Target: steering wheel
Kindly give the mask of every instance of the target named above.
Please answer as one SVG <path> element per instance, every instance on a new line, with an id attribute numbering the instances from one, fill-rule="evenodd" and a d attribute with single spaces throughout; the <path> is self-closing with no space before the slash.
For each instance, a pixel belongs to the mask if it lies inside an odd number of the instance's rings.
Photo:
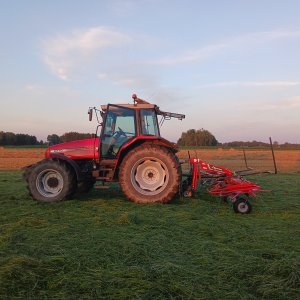
<path id="1" fill-rule="evenodd" d="M 118 128 L 120 136 L 123 135 L 125 137 L 127 137 L 126 133 L 119 127 Z"/>
<path id="2" fill-rule="evenodd" d="M 124 131 L 119 127 L 118 126 L 118 131 L 115 131 L 113 135 L 112 135 L 108 145 L 108 151 L 106 152 L 113 154 L 115 157 L 116 155 L 116 153 L 114 153 L 114 149 L 113 149 L 116 142 L 123 136 L 127 139 L 128 137 Z"/>

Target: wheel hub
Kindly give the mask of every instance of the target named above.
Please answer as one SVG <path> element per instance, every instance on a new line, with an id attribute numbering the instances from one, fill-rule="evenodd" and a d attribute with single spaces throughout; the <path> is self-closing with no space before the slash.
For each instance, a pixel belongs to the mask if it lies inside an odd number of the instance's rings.
<path id="1" fill-rule="evenodd" d="M 37 177 L 36 182 L 36 186 L 39 193 L 45 197 L 54 197 L 58 195 L 61 191 L 62 190 L 64 185 L 63 178 L 61 174 L 55 170 L 49 169 L 42 171 Z"/>
<path id="2" fill-rule="evenodd" d="M 168 173 L 165 166 L 161 161 L 157 160 L 149 159 L 141 160 L 136 163 L 132 170 L 132 180 L 134 187 L 144 194 L 147 195 L 154 195 L 159 193 L 164 187 L 167 183 L 168 179 Z"/>
<path id="3" fill-rule="evenodd" d="M 148 181 L 155 181 L 157 176 L 157 172 L 155 170 L 151 169 L 147 169 L 145 172 L 145 174 L 143 176 L 144 179 Z"/>
<path id="4" fill-rule="evenodd" d="M 241 213 L 242 211 L 242 213 L 247 211 L 248 207 L 249 206 L 245 203 L 242 202 L 238 204 L 238 208 Z"/>
<path id="5" fill-rule="evenodd" d="M 47 182 L 47 184 L 50 188 L 54 188 L 58 186 L 59 182 L 57 178 L 55 177 L 50 177 Z"/>

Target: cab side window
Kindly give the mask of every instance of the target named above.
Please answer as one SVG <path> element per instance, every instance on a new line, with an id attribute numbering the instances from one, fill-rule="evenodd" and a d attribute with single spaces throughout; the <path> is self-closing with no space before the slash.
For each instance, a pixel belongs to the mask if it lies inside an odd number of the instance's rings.
<path id="1" fill-rule="evenodd" d="M 103 133 L 101 143 L 101 156 L 104 158 L 115 158 L 119 150 L 123 144 L 136 135 L 135 115 L 135 111 L 131 109 L 120 107 L 113 106 L 109 106 L 103 130 Z"/>
<path id="2" fill-rule="evenodd" d="M 154 110 L 149 110 L 151 109 L 145 110 L 145 109 L 140 111 L 141 122 L 141 126 L 142 134 L 145 135 L 150 135 L 159 136 L 158 126 L 157 122 L 157 118 Z"/>

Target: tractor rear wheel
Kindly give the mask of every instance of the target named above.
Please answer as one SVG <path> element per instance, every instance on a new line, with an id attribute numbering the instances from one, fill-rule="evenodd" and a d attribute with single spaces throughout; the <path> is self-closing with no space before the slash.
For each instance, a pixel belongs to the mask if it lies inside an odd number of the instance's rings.
<path id="1" fill-rule="evenodd" d="M 24 176 L 27 183 L 27 188 L 29 191 L 30 196 L 36 200 L 43 202 L 55 202 L 63 200 L 68 198 L 75 192 L 76 188 L 76 180 L 74 172 L 64 163 L 58 160 L 42 160 L 42 161 L 30 167 L 25 171 Z"/>
<path id="2" fill-rule="evenodd" d="M 120 185 L 125 195 L 132 201 L 138 203 L 145 203 L 168 202 L 172 199 L 179 189 L 181 178 L 180 166 L 177 158 L 171 151 L 164 147 L 146 144 L 134 149 L 126 155 L 120 167 L 119 176 Z"/>

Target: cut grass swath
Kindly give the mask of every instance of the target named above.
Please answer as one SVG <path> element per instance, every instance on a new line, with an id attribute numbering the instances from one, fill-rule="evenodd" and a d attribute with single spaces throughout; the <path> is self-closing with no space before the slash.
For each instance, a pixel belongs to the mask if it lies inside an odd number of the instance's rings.
<path id="1" fill-rule="evenodd" d="M 1 229 L 0 248 L 0 298 L 51 298 L 64 299 L 68 298 L 155 299 L 176 298 L 185 299 L 296 299 L 299 294 L 299 190 L 300 174 L 281 174 L 274 176 L 254 176 L 251 180 L 275 192 L 263 194 L 253 201 L 253 213 L 249 215 L 238 215 L 233 213 L 231 207 L 201 190 L 194 199 L 175 199 L 171 205 L 139 205 L 126 201 L 117 184 L 110 190 L 94 190 L 91 194 L 76 196 L 74 200 L 53 204 L 42 204 L 31 200 L 27 195 L 20 172 L 0 172 L 0 203 L 1 207 L 0 220 Z"/>

